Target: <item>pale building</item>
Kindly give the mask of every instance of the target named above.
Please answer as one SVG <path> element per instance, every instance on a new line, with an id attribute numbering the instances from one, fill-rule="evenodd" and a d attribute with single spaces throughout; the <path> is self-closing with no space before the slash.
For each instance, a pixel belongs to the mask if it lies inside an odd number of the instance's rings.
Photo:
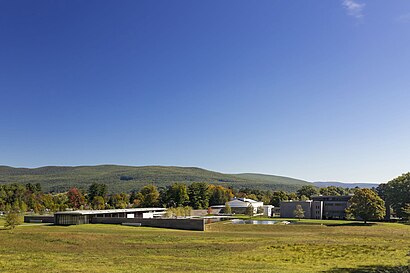
<path id="1" fill-rule="evenodd" d="M 259 207 L 260 209 L 259 210 L 263 210 L 264 208 L 263 202 L 256 201 L 252 199 L 244 198 L 235 198 L 228 202 L 227 203 L 231 208 L 232 213 L 241 214 L 245 214 L 247 206 L 252 206 L 253 208 L 254 214 L 258 214 L 258 209 Z"/>

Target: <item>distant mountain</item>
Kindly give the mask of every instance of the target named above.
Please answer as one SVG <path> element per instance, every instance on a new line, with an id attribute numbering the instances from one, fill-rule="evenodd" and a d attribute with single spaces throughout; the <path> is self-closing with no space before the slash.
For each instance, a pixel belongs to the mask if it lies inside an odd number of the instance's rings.
<path id="1" fill-rule="evenodd" d="M 7 166 L 0 166 L 0 184 L 17 183 L 40 183 L 44 191 L 63 192 L 74 186 L 85 189 L 94 182 L 107 184 L 109 192 L 113 193 L 120 192 L 127 192 L 138 189 L 147 184 L 153 184 L 159 187 L 163 187 L 171 184 L 175 182 L 189 183 L 196 182 L 205 182 L 238 189 L 246 187 L 264 190 L 274 190 L 295 191 L 304 185 L 309 185 L 310 183 L 305 181 L 286 177 L 270 175 L 254 174 L 226 174 L 193 167 L 151 166 L 144 166 L 140 167 L 130 166 L 108 165 L 99 165 L 95 166 L 79 166 L 75 167 L 57 166 L 49 166 L 38 168 L 15 168 Z"/>
<path id="2" fill-rule="evenodd" d="M 306 181 L 298 179 L 281 176 L 271 175 L 252 173 L 241 173 L 243 174 L 238 174 L 234 175 L 234 176 L 246 179 L 252 181 L 257 181 L 269 183 L 277 183 L 287 185 L 297 185 L 298 187 L 301 185 L 308 185 L 311 183 Z"/>
<path id="3" fill-rule="evenodd" d="M 357 187 L 362 188 L 369 188 L 376 187 L 380 184 L 372 183 L 352 183 L 334 182 L 313 182 L 314 185 L 320 188 L 324 187 L 333 186 L 347 188 L 353 188 Z"/>

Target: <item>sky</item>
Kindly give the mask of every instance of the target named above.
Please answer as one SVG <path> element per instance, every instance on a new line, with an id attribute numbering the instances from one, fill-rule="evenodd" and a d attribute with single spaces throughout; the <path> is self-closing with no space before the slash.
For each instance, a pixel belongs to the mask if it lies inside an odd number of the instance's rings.
<path id="1" fill-rule="evenodd" d="M 389 1 L 371 0 L 297 1 L 277 0 L 143 1 L 68 0 L 10 1 L 0 0 L 0 165 L 20 167 L 35 167 L 51 165 L 90 165 L 101 164 L 195 166 L 226 173 L 254 172 L 288 176 L 311 181 L 386 182 L 410 170 L 410 2 L 405 0 Z"/>

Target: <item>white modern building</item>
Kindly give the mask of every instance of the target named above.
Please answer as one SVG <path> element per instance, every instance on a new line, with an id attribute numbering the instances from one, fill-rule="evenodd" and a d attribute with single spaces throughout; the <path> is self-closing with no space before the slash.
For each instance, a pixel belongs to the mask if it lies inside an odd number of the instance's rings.
<path id="1" fill-rule="evenodd" d="M 258 214 L 258 208 L 260 212 L 264 210 L 264 207 L 263 202 L 256 201 L 252 199 L 244 198 L 235 198 L 230 201 L 226 203 L 231 207 L 232 213 L 240 214 L 244 214 L 245 213 L 248 206 L 252 206 L 253 208 L 254 214 Z"/>
<path id="2" fill-rule="evenodd" d="M 263 215 L 268 217 L 272 217 L 274 213 L 274 206 L 272 205 L 263 205 L 264 210 Z"/>

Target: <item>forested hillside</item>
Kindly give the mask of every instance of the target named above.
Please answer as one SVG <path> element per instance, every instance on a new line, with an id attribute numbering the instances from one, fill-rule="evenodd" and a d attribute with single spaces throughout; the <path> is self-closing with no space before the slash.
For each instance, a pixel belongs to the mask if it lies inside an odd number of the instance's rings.
<path id="1" fill-rule="evenodd" d="M 27 168 L 16 168 L 5 166 L 0 166 L 0 184 L 19 183 L 40 183 L 44 191 L 53 192 L 63 192 L 74 186 L 85 189 L 93 183 L 102 183 L 107 184 L 109 192 L 113 193 L 120 192 L 127 192 L 140 189 L 143 186 L 151 183 L 159 187 L 166 186 L 176 182 L 190 183 L 195 182 L 204 182 L 222 185 L 226 187 L 242 188 L 249 187 L 256 189 L 267 190 L 267 189 L 274 190 L 295 191 L 302 186 L 312 184 L 305 181 L 280 176 L 253 174 L 225 174 L 192 167 L 145 166 L 141 167 L 110 165 L 99 165 L 97 166 L 59 167 L 51 166 L 31 169 Z"/>

